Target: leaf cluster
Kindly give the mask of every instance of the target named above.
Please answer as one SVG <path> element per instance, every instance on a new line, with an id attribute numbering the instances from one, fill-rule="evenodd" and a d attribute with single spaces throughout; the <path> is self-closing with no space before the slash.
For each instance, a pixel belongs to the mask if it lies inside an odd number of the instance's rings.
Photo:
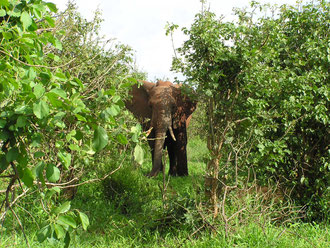
<path id="1" fill-rule="evenodd" d="M 144 76 L 134 70 L 131 48 L 100 36 L 101 13 L 97 11 L 93 20 L 89 21 L 81 17 L 74 3 L 70 3 L 67 10 L 59 14 L 55 5 L 41 0 L 27 1 L 5 0 L 0 2 L 0 175 L 1 189 L 0 221 L 3 222 L 8 211 L 13 212 L 16 203 L 32 192 L 41 203 L 44 212 L 49 213 L 38 235 L 38 240 L 52 239 L 63 240 L 67 246 L 70 241 L 70 234 L 81 224 L 85 230 L 89 224 L 86 214 L 70 208 L 70 201 L 62 203 L 63 196 L 79 182 L 82 176 L 87 180 L 98 180 L 99 176 L 95 174 L 95 167 L 104 167 L 108 156 L 113 160 L 112 164 L 120 166 L 124 153 L 129 147 L 130 137 L 140 135 L 139 128 L 131 129 L 128 123 L 123 100 L 127 95 L 130 85 L 136 81 L 130 75 Z M 136 155 L 141 161 L 141 149 L 136 148 Z M 135 138 L 134 144 L 139 144 L 139 140 Z"/>
<path id="2" fill-rule="evenodd" d="M 212 157 L 220 160 L 220 168 L 217 172 L 223 180 L 237 184 L 241 181 L 252 180 L 251 171 L 262 185 L 267 185 L 269 180 L 280 183 L 283 188 L 292 190 L 290 196 L 299 204 L 306 206 L 308 219 L 327 219 L 329 195 L 328 185 L 329 165 L 329 42 L 329 2 L 320 0 L 303 5 L 290 6 L 284 5 L 279 7 L 275 6 L 261 5 L 255 2 L 251 2 L 251 9 L 235 10 L 237 21 L 225 22 L 222 18 L 218 19 L 214 13 L 204 10 L 195 16 L 195 20 L 191 27 L 181 29 L 189 38 L 177 51 L 181 56 L 173 60 L 173 69 L 181 72 L 187 77 L 187 81 L 197 89 L 199 100 L 206 103 L 207 122 L 205 124 L 209 131 L 208 144 Z"/>

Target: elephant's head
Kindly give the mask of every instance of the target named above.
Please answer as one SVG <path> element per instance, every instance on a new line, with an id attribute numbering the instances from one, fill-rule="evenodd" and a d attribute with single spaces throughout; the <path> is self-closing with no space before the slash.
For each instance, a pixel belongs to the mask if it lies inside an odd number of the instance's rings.
<path id="1" fill-rule="evenodd" d="M 186 125 L 186 121 L 195 109 L 196 103 L 192 102 L 189 98 L 181 93 L 180 86 L 167 81 L 158 81 L 157 84 L 143 81 L 141 86 L 134 85 L 132 91 L 132 98 L 130 102 L 126 103 L 127 108 L 137 117 L 141 119 L 150 119 L 149 123 L 145 125 L 145 129 L 152 128 L 152 135 L 149 136 L 153 141 L 149 143 L 153 151 L 153 168 L 149 175 L 153 176 L 157 175 L 161 168 L 162 153 L 166 136 L 168 133 L 176 143 L 176 139 L 173 130 L 183 128 L 185 132 Z"/>

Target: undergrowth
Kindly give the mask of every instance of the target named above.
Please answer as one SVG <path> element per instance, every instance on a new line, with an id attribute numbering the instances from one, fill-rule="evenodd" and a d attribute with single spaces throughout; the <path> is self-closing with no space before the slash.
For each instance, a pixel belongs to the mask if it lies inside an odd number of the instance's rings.
<path id="1" fill-rule="evenodd" d="M 162 176 L 154 178 L 148 178 L 144 175 L 150 168 L 150 161 L 141 168 L 136 168 L 128 163 L 110 177 L 102 182 L 84 185 L 79 187 L 76 195 L 72 202 L 72 209 L 78 209 L 87 214 L 90 220 L 90 225 L 87 232 L 77 231 L 72 240 L 72 247 L 217 247 L 328 247 L 328 224 L 303 223 L 293 217 L 295 215 L 285 216 L 287 223 L 280 219 L 276 219 L 276 214 L 282 214 L 279 210 L 282 205 L 272 201 L 270 206 L 258 192 L 249 191 L 244 193 L 233 190 L 227 193 L 227 199 L 221 202 L 227 205 L 224 211 L 215 220 L 207 208 L 207 204 L 204 198 L 204 176 L 205 164 L 204 159 L 208 156 L 206 147 L 204 142 L 198 138 L 193 138 L 188 147 L 190 175 L 186 177 L 169 178 L 166 172 L 165 191 Z M 31 202 L 19 208 L 20 215 L 24 221 L 25 233 L 31 247 L 63 247 L 53 239 L 39 245 L 36 236 L 38 220 L 34 220 L 29 213 L 41 211 L 42 206 L 31 198 Z M 26 247 L 26 243 L 19 227 L 13 216 L 8 216 L 1 230 L 0 247 Z M 227 217 L 226 223 L 223 214 Z"/>

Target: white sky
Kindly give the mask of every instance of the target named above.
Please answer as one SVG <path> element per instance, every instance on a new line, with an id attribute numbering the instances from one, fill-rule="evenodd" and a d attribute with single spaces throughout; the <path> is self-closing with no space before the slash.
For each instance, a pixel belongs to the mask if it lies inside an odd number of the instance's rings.
<path id="1" fill-rule="evenodd" d="M 201 4 L 199 0 L 100 0 L 76 0 L 77 5 L 81 14 L 89 20 L 93 17 L 93 13 L 97 8 L 101 9 L 104 21 L 102 25 L 102 32 L 107 39 L 116 38 L 119 42 L 131 46 L 135 51 L 135 57 L 138 68 L 148 73 L 148 79 L 153 81 L 157 78 L 163 79 L 167 78 L 173 81 L 175 76 L 181 77 L 170 71 L 172 58 L 174 54 L 170 37 L 165 35 L 165 26 L 167 22 L 177 24 L 181 27 L 190 27 L 195 15 L 201 10 Z M 233 7 L 244 7 L 248 6 L 250 1 L 246 0 L 208 0 L 208 5 L 210 5 L 210 10 L 219 16 L 223 14 L 228 21 L 231 17 Z M 259 0 L 258 2 L 265 3 L 280 4 L 294 4 L 297 0 Z M 174 34 L 175 47 L 179 47 L 185 38 L 178 29 Z M 55 3 L 60 10 L 64 10 L 68 0 L 49 0 Z"/>

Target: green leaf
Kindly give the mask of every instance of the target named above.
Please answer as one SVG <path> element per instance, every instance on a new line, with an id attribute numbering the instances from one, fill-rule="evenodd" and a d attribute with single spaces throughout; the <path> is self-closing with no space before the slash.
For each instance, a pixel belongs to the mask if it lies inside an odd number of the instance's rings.
<path id="1" fill-rule="evenodd" d="M 43 138 L 41 134 L 39 133 L 35 133 L 32 138 L 31 146 L 32 145 L 34 147 L 39 147 L 42 142 L 42 138 Z"/>
<path id="2" fill-rule="evenodd" d="M 57 237 L 59 239 L 63 238 L 65 234 L 65 231 L 63 227 L 62 226 L 55 223 L 54 225 L 54 229 Z"/>
<path id="3" fill-rule="evenodd" d="M 85 213 L 79 212 L 79 217 L 83 228 L 86 232 L 88 225 L 89 227 L 90 222 L 89 224 L 89 219 L 87 215 Z"/>
<path id="4" fill-rule="evenodd" d="M 66 93 L 63 89 L 57 88 L 53 89 L 49 92 L 51 92 L 54 93 L 59 96 L 65 99 L 66 97 L 67 99 L 67 94 Z"/>
<path id="5" fill-rule="evenodd" d="M 117 95 L 115 95 L 112 99 L 113 102 L 116 103 L 120 100 L 121 100 L 121 97 Z"/>
<path id="6" fill-rule="evenodd" d="M 47 84 L 50 80 L 51 78 L 51 74 L 49 74 L 45 72 L 40 72 L 39 76 L 43 84 Z"/>
<path id="7" fill-rule="evenodd" d="M 76 144 L 70 144 L 69 146 L 70 150 L 76 151 L 80 151 L 81 150 L 79 146 Z"/>
<path id="8" fill-rule="evenodd" d="M 0 128 L 4 128 L 7 122 L 6 120 L 0 120 Z"/>
<path id="9" fill-rule="evenodd" d="M 41 243 L 48 237 L 50 237 L 51 233 L 51 229 L 50 225 L 46 225 L 37 232 L 37 239 L 39 243 Z"/>
<path id="10" fill-rule="evenodd" d="M 61 60 L 61 58 L 59 56 L 55 55 L 54 60 L 56 62 L 60 62 Z"/>
<path id="11" fill-rule="evenodd" d="M 13 36 L 14 35 L 10 32 L 3 32 L 2 34 L 4 38 L 5 39 L 10 40 Z"/>
<path id="12" fill-rule="evenodd" d="M 66 75 L 60 72 L 57 72 L 55 75 L 57 79 L 64 82 L 65 81 L 67 81 L 67 77 L 65 76 Z"/>
<path id="13" fill-rule="evenodd" d="M 53 183 L 58 181 L 60 178 L 60 170 L 53 164 L 48 164 L 46 168 L 46 176 L 48 180 L 48 181 Z"/>
<path id="14" fill-rule="evenodd" d="M 77 114 L 75 114 L 76 118 L 80 121 L 87 122 L 87 120 L 84 116 Z"/>
<path id="15" fill-rule="evenodd" d="M 41 19 L 42 17 L 42 13 L 47 11 L 46 10 L 44 6 L 45 5 L 39 4 L 35 4 L 31 7 L 33 7 L 33 13 L 37 19 Z"/>
<path id="16" fill-rule="evenodd" d="M 136 124 L 135 126 L 131 127 L 131 130 L 129 130 L 133 133 L 135 133 L 140 134 L 142 130 L 142 128 L 140 124 Z"/>
<path id="17" fill-rule="evenodd" d="M 57 50 L 62 50 L 62 43 L 57 39 L 55 39 L 55 41 L 53 45 L 55 46 L 55 48 L 59 49 Z"/>
<path id="18" fill-rule="evenodd" d="M 58 157 L 62 163 L 63 167 L 64 166 L 67 170 L 71 164 L 71 154 L 64 151 L 59 151 L 58 153 Z"/>
<path id="19" fill-rule="evenodd" d="M 48 16 L 44 17 L 44 18 L 48 23 L 51 27 L 55 27 L 55 20 L 52 18 Z"/>
<path id="20" fill-rule="evenodd" d="M 117 136 L 117 140 L 120 141 L 118 142 L 124 145 L 126 145 L 128 142 L 127 138 L 122 134 L 118 134 Z"/>
<path id="21" fill-rule="evenodd" d="M 50 111 L 49 112 L 49 107 L 47 103 L 45 101 L 41 100 L 39 101 L 37 102 L 39 103 L 34 103 L 33 106 L 33 112 L 37 118 L 42 119 L 48 116 Z"/>
<path id="22" fill-rule="evenodd" d="M 77 226 L 76 222 L 73 217 L 66 215 L 65 216 L 61 215 L 60 217 L 59 215 L 59 219 L 58 217 L 57 223 L 65 227 L 68 226 L 72 226 L 70 227 L 76 228 Z"/>
<path id="23" fill-rule="evenodd" d="M 14 147 L 15 148 L 12 148 L 8 151 L 6 155 L 6 159 L 8 163 L 12 162 L 16 160 L 19 154 L 18 148 Z"/>
<path id="24" fill-rule="evenodd" d="M 70 201 L 66 201 L 66 202 L 62 204 L 58 207 L 56 207 L 53 211 L 53 213 L 57 214 L 61 214 L 65 213 L 69 211 L 71 207 L 71 205 Z"/>
<path id="25" fill-rule="evenodd" d="M 4 155 L 0 155 L 0 174 L 8 168 L 9 164 L 6 159 L 6 156 Z"/>
<path id="26" fill-rule="evenodd" d="M 8 6 L 9 4 L 8 0 L 0 0 L 0 6 Z"/>
<path id="27" fill-rule="evenodd" d="M 76 134 L 76 130 L 73 130 L 69 132 L 66 136 L 67 143 L 68 142 L 72 141 L 70 140 L 76 141 L 75 137 L 74 137 Z"/>
<path id="28" fill-rule="evenodd" d="M 34 153 L 34 157 L 35 159 L 45 156 L 45 153 L 40 151 L 38 151 Z"/>
<path id="29" fill-rule="evenodd" d="M 21 179 L 27 187 L 31 187 L 33 184 L 33 182 L 34 178 L 32 173 L 30 169 L 29 168 L 25 168 L 23 177 Z"/>
<path id="30" fill-rule="evenodd" d="M 77 78 L 72 79 L 79 85 L 81 89 L 84 89 L 84 86 L 81 80 Z"/>
<path id="31" fill-rule="evenodd" d="M 21 15 L 20 19 L 22 23 L 24 28 L 27 29 L 32 23 L 32 19 L 29 13 L 25 11 L 21 14 Z"/>
<path id="32" fill-rule="evenodd" d="M 45 196 L 45 197 L 47 200 L 51 199 L 52 196 L 56 194 L 57 194 L 59 195 L 61 191 L 61 190 L 60 188 L 56 186 L 57 187 L 54 187 L 50 189 L 47 190 Z"/>
<path id="33" fill-rule="evenodd" d="M 20 115 L 17 119 L 16 123 L 16 127 L 20 128 L 21 127 L 25 127 L 27 124 L 27 117 L 23 115 Z"/>
<path id="34" fill-rule="evenodd" d="M 44 184 L 45 182 L 43 174 L 44 169 L 45 165 L 44 161 L 40 161 L 34 169 L 34 173 L 37 179 L 38 179 Z"/>
<path id="35" fill-rule="evenodd" d="M 57 5 L 51 2 L 47 2 L 46 4 L 50 11 L 56 13 L 58 10 L 56 6 Z"/>
<path id="36" fill-rule="evenodd" d="M 29 114 L 30 111 L 28 110 L 30 110 L 28 106 L 26 105 L 20 105 L 15 108 L 15 113 L 18 114 Z"/>
<path id="37" fill-rule="evenodd" d="M 28 75 L 29 75 L 29 79 L 33 80 L 34 79 L 36 78 L 36 74 L 35 70 L 31 67 L 30 67 Z M 22 38 L 21 41 L 30 45 L 35 45 L 35 43 L 33 39 L 27 38 Z"/>
<path id="38" fill-rule="evenodd" d="M 111 105 L 108 111 L 110 115 L 115 116 L 117 116 L 120 112 L 120 107 L 118 105 L 114 104 L 112 105 Z"/>
<path id="39" fill-rule="evenodd" d="M 7 13 L 8 15 L 14 17 L 20 17 L 21 15 L 21 11 L 17 8 L 13 9 L 15 10 L 7 11 Z"/>
<path id="40" fill-rule="evenodd" d="M 93 144 L 94 151 L 95 150 L 97 152 L 101 151 L 107 144 L 108 142 L 108 137 L 107 133 L 103 127 L 99 126 L 95 129 L 94 133 Z"/>
<path id="41" fill-rule="evenodd" d="M 47 92 L 45 95 L 49 101 L 51 105 L 53 105 L 55 107 L 59 107 L 63 106 L 63 102 L 57 98 L 59 98 L 59 96 L 58 95 L 52 92 Z"/>
<path id="42" fill-rule="evenodd" d="M 21 150 L 16 161 L 17 161 L 18 164 L 23 167 L 26 167 L 28 163 L 29 157 L 28 153 L 27 155 L 27 150 L 26 150 L 24 145 L 22 145 L 21 148 Z"/>
<path id="43" fill-rule="evenodd" d="M 6 11 L 4 9 L 0 9 L 0 17 L 2 17 L 6 16 Z"/>
<path id="44" fill-rule="evenodd" d="M 115 95 L 116 91 L 116 89 L 114 88 L 112 89 L 110 89 L 104 92 L 105 95 L 111 95 L 111 96 Z"/>
<path id="45" fill-rule="evenodd" d="M 64 239 L 64 245 L 65 243 L 64 248 L 68 248 L 70 244 L 71 238 L 70 239 L 70 234 L 67 230 L 66 235 Z"/>
<path id="46" fill-rule="evenodd" d="M 136 143 L 140 142 L 139 141 L 139 138 L 141 134 L 142 130 L 141 126 L 142 125 L 138 124 L 135 126 L 131 127 L 131 133 L 133 134 L 131 138 L 132 141 Z"/>
<path id="47" fill-rule="evenodd" d="M 134 149 L 134 158 L 136 162 L 140 165 L 142 165 L 142 164 L 144 160 L 144 151 L 141 146 L 137 144 Z"/>
<path id="48" fill-rule="evenodd" d="M 8 132 L 4 130 L 0 130 L 0 140 L 6 141 L 10 136 Z"/>
<path id="49" fill-rule="evenodd" d="M 38 84 L 34 86 L 34 91 L 33 89 L 34 94 L 36 97 L 38 99 L 43 96 L 44 92 L 45 94 L 45 89 L 43 85 L 42 84 Z"/>

